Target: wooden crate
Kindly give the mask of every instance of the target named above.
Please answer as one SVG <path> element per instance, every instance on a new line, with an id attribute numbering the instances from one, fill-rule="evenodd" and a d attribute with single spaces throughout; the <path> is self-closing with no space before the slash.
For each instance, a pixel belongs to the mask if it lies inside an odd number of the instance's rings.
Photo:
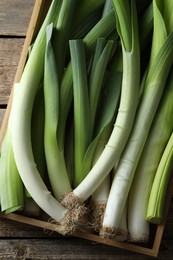
<path id="1" fill-rule="evenodd" d="M 148 244 L 144 244 L 136 243 L 137 244 L 126 242 L 119 242 L 115 240 L 111 239 L 106 240 L 102 239 L 97 235 L 93 233 L 89 233 L 85 231 L 77 231 L 72 235 L 78 237 L 99 243 L 110 245 L 118 248 L 156 257 L 158 254 L 161 241 L 166 221 L 168 211 L 170 203 L 173 190 L 173 176 L 170 181 L 168 189 L 167 194 L 165 209 L 165 214 L 163 222 L 157 226 L 152 225 L 152 230 Z M 23 49 L 18 67 L 14 81 L 14 83 L 19 82 L 24 68 L 28 52 L 28 48 L 37 33 L 49 7 L 51 0 L 36 0 L 31 19 L 28 29 Z M 12 213 L 8 214 L 0 213 L 0 217 L 5 218 L 35 226 L 54 231 L 56 231 L 56 224 L 52 224 L 42 220 L 32 218 L 17 214 Z M 8 121 L 11 105 L 13 94 L 13 89 L 12 89 L 8 104 L 2 125 L 0 133 L 0 148 L 2 143 L 2 142 L 6 129 Z"/>

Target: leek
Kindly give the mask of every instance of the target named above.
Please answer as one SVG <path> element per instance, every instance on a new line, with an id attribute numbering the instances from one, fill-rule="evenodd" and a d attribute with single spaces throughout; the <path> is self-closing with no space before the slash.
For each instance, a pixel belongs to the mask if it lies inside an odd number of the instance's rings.
<path id="1" fill-rule="evenodd" d="M 152 38 L 153 20 L 153 4 L 151 3 L 146 9 L 145 11 L 140 18 L 139 23 L 139 29 L 140 47 L 142 51 L 147 45 L 151 39 Z"/>
<path id="2" fill-rule="evenodd" d="M 171 134 L 173 130 L 173 123 L 172 119 L 173 107 L 173 83 L 172 68 L 169 75 L 167 80 L 165 89 L 163 95 L 162 99 L 153 122 L 143 151 L 138 165 L 136 170 L 134 179 L 130 190 L 129 199 L 128 224 L 128 227 L 131 241 L 148 241 L 149 237 L 149 224 L 146 220 L 146 215 L 149 197 L 154 177 L 160 160 L 166 145 Z"/>
<path id="3" fill-rule="evenodd" d="M 7 130 L 3 141 L 1 149 L 0 166 L 0 200 L 1 210 L 6 212 L 4 213 L 9 213 L 23 208 L 24 206 L 24 187 L 15 163 L 13 150 L 12 145 L 12 122 L 13 112 L 14 102 L 13 100 L 12 104 L 10 116 L 8 122 Z M 18 88 L 18 87 L 17 83 L 14 89 Z M 14 91 L 14 95 L 17 95 L 16 91 Z"/>
<path id="4" fill-rule="evenodd" d="M 128 205 L 127 201 L 124 207 L 120 222 L 119 227 L 116 233 L 115 237 L 113 236 L 114 239 L 118 241 L 129 241 L 129 237 L 128 222 L 127 220 L 128 216 L 128 208 L 127 203 Z M 108 233 L 108 238 L 110 234 L 110 233 Z M 115 233 L 113 232 L 111 233 L 113 234 Z"/>
<path id="5" fill-rule="evenodd" d="M 32 148 L 35 162 L 38 170 L 44 181 L 44 179 L 46 175 L 46 164 L 44 146 L 44 130 L 45 110 L 44 98 L 43 87 L 42 82 L 40 88 L 41 89 L 39 89 L 35 98 L 33 107 L 31 123 L 31 132 Z"/>
<path id="6" fill-rule="evenodd" d="M 113 6 L 112 5 L 112 0 L 105 0 L 104 9 L 103 7 L 102 17 L 104 17 L 111 9 L 112 11 Z"/>
<path id="7" fill-rule="evenodd" d="M 110 178 L 109 174 L 106 178 L 92 195 L 91 213 L 90 218 L 90 223 L 92 227 L 95 231 L 99 233 L 102 226 L 103 219 L 107 201 L 110 189 Z"/>
<path id="8" fill-rule="evenodd" d="M 100 108 L 96 118 L 98 118 L 95 123 L 95 131 L 100 132 L 99 136 L 100 136 L 93 156 L 92 167 L 96 162 L 102 153 L 111 133 L 113 126 L 114 118 L 116 117 L 119 103 L 120 94 L 122 79 L 122 75 L 118 72 L 108 71 L 106 76 L 104 90 L 106 91 L 102 93 L 102 99 L 100 103 Z M 96 190 L 92 195 L 91 219 L 91 223 L 93 228 L 98 232 L 99 232 L 102 225 L 102 222 L 107 201 L 110 189 L 110 178 L 109 174 L 106 178 Z M 104 128 L 102 126 L 102 122 L 108 122 Z M 110 117 L 109 121 L 106 121 L 106 117 L 107 119 Z M 103 129 L 102 132 L 98 129 Z M 112 114 L 112 117 L 109 116 Z"/>
<path id="9" fill-rule="evenodd" d="M 56 30 L 56 35 L 53 46 L 54 47 L 55 57 L 57 67 L 58 77 L 58 78 L 60 82 L 64 71 L 66 54 L 70 32 L 71 27 L 72 23 L 72 20 L 74 16 L 74 12 L 76 5 L 77 0 L 63 0 L 62 3 L 58 19 L 55 30 Z"/>
<path id="10" fill-rule="evenodd" d="M 60 150 L 63 150 L 64 142 L 64 135 L 66 123 L 66 120 L 71 106 L 73 94 L 72 81 L 73 83 L 72 74 L 72 66 L 71 62 L 70 62 L 67 67 L 61 82 L 60 89 L 60 109 L 59 116 L 60 114 L 57 133 L 58 139 L 58 145 Z M 91 57 L 89 56 L 93 53 L 98 38 L 105 38 L 114 30 L 115 26 L 115 18 L 114 13 L 115 12 L 111 11 L 95 25 L 83 39 L 84 42 L 86 46 L 86 51 L 87 57 Z"/>
<path id="11" fill-rule="evenodd" d="M 68 178 L 67 171 L 65 163 L 64 155 L 59 151 L 57 139 L 57 131 L 59 111 L 59 81 L 57 73 L 55 59 L 53 50 L 51 42 L 53 29 L 53 24 L 50 24 L 47 28 L 46 33 L 47 31 L 46 48 L 45 54 L 44 85 L 45 112 L 44 144 L 45 146 L 45 153 L 47 165 L 48 173 L 53 193 L 56 199 L 60 201 L 62 199 L 63 195 L 71 191 L 71 186 Z"/>
<path id="12" fill-rule="evenodd" d="M 71 52 L 72 56 L 73 79 L 74 91 L 74 119 L 75 127 L 74 125 L 75 133 L 75 159 L 74 182 L 76 187 L 83 179 L 90 168 L 91 162 L 93 156 L 94 148 L 97 143 L 98 137 L 94 139 L 91 143 L 93 133 L 95 118 L 96 113 L 98 105 L 98 101 L 102 87 L 106 69 L 112 50 L 113 43 L 110 40 L 106 43 L 104 39 L 99 39 L 96 46 L 96 50 L 91 71 L 89 91 L 87 86 L 86 63 L 84 59 L 85 54 L 84 47 L 81 51 L 81 47 L 77 48 L 77 43 L 82 41 L 70 41 Z M 110 112 L 109 118 L 111 118 L 112 112 Z M 114 106 L 111 106 L 113 110 L 114 112 Z M 108 109 L 110 106 L 107 105 Z"/>
<path id="13" fill-rule="evenodd" d="M 67 201 L 73 200 L 74 198 L 78 197 L 80 202 L 84 202 L 99 186 L 103 181 L 109 173 L 118 160 L 124 148 L 131 130 L 137 107 L 138 102 L 139 82 L 140 72 L 139 74 L 140 63 L 138 37 L 137 23 L 136 11 L 134 1 L 131 1 L 131 8 L 125 12 L 123 17 L 119 18 L 123 20 L 123 22 L 117 22 L 118 31 L 122 40 L 123 52 L 123 71 L 122 88 L 119 111 L 114 128 L 107 144 L 104 150 L 94 166 L 81 183 L 76 187 L 72 193 L 67 196 Z M 123 37 L 124 34 L 128 33 L 131 32 L 131 37 Z M 127 26 L 127 31 L 126 28 L 123 34 L 124 27 L 121 27 L 121 24 Z M 123 10 L 125 11 L 126 2 L 124 2 Z M 113 1 L 115 7 L 116 9 L 116 1 Z M 129 13 L 131 13 L 131 17 L 129 17 Z M 126 14 L 129 20 L 127 21 Z"/>
<path id="14" fill-rule="evenodd" d="M 83 1 L 78 1 L 78 3 L 76 9 L 77 16 L 75 18 L 73 22 L 72 28 L 76 29 L 82 22 L 84 20 L 92 13 L 99 9 L 102 9 L 104 4 L 105 0 L 96 0 L 98 1 L 92 0 L 81 0 Z"/>
<path id="15" fill-rule="evenodd" d="M 74 223 L 79 215 L 76 215 L 75 210 L 71 213 L 73 216 L 73 221 L 69 221 L 69 217 L 68 215 L 69 211 L 65 208 L 53 197 L 41 178 L 34 161 L 31 143 L 31 136 L 30 129 L 32 109 L 35 96 L 41 81 L 43 77 L 44 65 L 44 58 L 46 43 L 46 27 L 52 22 L 56 23 L 58 19 L 57 15 L 57 11 L 59 7 L 59 1 L 53 0 L 51 5 L 49 9 L 48 13 L 36 39 L 30 55 L 26 64 L 21 78 L 20 85 L 20 91 L 18 91 L 18 95 L 13 111 L 14 111 L 14 115 L 12 123 L 12 142 L 14 154 L 15 159 L 18 170 L 22 180 L 26 188 L 29 192 L 32 197 L 39 206 L 52 218 L 60 224 L 57 224 L 57 230 L 61 233 L 70 232 L 74 227 Z"/>
<path id="16" fill-rule="evenodd" d="M 98 23 L 100 19 L 100 15 L 101 11 L 99 10 L 94 10 L 96 11 L 92 13 L 82 22 L 81 23 L 77 28 L 72 34 L 70 38 L 73 39 L 80 39 L 84 38 L 89 31 Z"/>
<path id="17" fill-rule="evenodd" d="M 99 104 L 97 110 L 96 118 L 94 126 L 93 137 L 92 141 L 86 151 L 85 156 L 83 161 L 82 170 L 81 174 L 84 178 L 86 175 L 90 170 L 92 166 L 93 158 L 95 151 L 99 141 L 103 138 L 105 132 L 109 132 L 110 126 L 112 129 L 113 125 L 113 119 L 115 118 L 115 114 L 117 114 L 117 110 L 119 102 L 120 91 L 121 87 L 122 77 L 121 73 L 115 72 L 114 73 L 108 72 L 106 77 L 105 84 L 103 87 L 101 95 Z"/>
<path id="18" fill-rule="evenodd" d="M 155 176 L 150 195 L 147 212 L 146 217 L 146 219 L 150 222 L 155 224 L 159 224 L 163 221 L 164 215 L 164 209 L 166 194 L 167 189 L 169 180 L 172 172 L 173 158 L 173 135 L 172 133 L 165 149 L 161 159 Z"/>
<path id="19" fill-rule="evenodd" d="M 73 80 L 74 102 L 74 185 L 80 184 L 81 173 L 80 175 L 85 152 L 91 140 L 91 123 L 90 119 L 89 100 L 88 90 L 87 75 L 86 63 L 85 52 L 85 48 L 84 44 L 82 40 L 70 40 L 70 48 L 72 65 L 73 75 Z"/>
<path id="20" fill-rule="evenodd" d="M 90 104 L 91 131 L 92 134 L 93 132 L 96 114 L 100 96 L 100 94 L 105 76 L 105 72 L 109 61 L 112 54 L 113 46 L 114 46 L 112 41 L 105 42 L 105 40 L 103 39 L 98 39 L 96 47 L 96 49 L 92 66 L 90 78 L 89 94 Z"/>
<path id="21" fill-rule="evenodd" d="M 95 231 L 99 232 L 101 227 L 102 227 L 102 223 L 105 209 L 110 189 L 110 177 L 109 174 L 106 178 L 92 195 L 91 208 L 91 212 L 90 221 L 91 225 Z M 104 130 L 100 138 L 99 139 L 93 158 L 92 165 L 94 165 L 98 159 L 104 148 L 106 143 L 107 143 L 110 133 L 111 129 L 111 127 L 109 127 Z"/>

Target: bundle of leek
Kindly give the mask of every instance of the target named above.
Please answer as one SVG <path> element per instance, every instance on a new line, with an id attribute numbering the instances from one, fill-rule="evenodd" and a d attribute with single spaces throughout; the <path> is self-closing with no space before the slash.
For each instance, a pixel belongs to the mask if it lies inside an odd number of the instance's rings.
<path id="1" fill-rule="evenodd" d="M 157 223 L 161 221 L 157 214 L 162 209 L 167 183 L 169 178 L 172 160 L 172 124 L 170 115 L 172 111 L 172 83 L 173 27 L 171 11 L 172 3 L 167 0 L 158 0 L 138 2 L 134 0 L 101 0 L 97 1 L 53 0 L 46 17 L 31 49 L 19 84 L 15 85 L 12 108 L 6 133 L 1 150 L 0 166 L 1 174 L 0 190 L 1 210 L 8 213 L 25 207 L 25 189 L 37 204 L 57 225 L 57 231 L 63 234 L 74 231 L 75 227 L 86 221 L 86 212 L 91 209 L 92 226 L 103 237 L 114 237 L 119 240 L 127 239 L 144 241 L 148 239 L 148 223 L 145 218 L 149 196 L 147 220 Z M 155 161 L 145 198 L 142 203 L 139 194 L 147 181 L 147 171 L 146 166 L 154 156 Z M 39 97 L 44 116 L 40 116 L 38 124 L 42 127 L 40 135 L 37 128 L 33 126 L 40 114 L 35 114 L 35 105 Z M 161 142 L 160 135 L 164 136 L 159 152 L 148 159 L 149 151 L 153 151 L 153 144 Z M 164 127 L 157 129 L 160 122 L 164 122 Z M 143 65 L 143 57 L 144 53 L 149 53 L 145 60 Z M 160 189 L 159 196 L 155 196 L 155 190 Z M 139 204 L 144 205 L 142 210 L 138 210 Z M 146 27 L 145 33 L 137 32 Z M 142 229 L 138 231 L 137 221 Z M 7 189 L 8 202 L 5 197 Z M 167 124 L 169 129 L 163 129 Z M 154 201 L 156 209 L 152 206 Z M 142 214 L 136 214 L 137 210 Z M 153 34 L 151 38 L 153 25 Z"/>

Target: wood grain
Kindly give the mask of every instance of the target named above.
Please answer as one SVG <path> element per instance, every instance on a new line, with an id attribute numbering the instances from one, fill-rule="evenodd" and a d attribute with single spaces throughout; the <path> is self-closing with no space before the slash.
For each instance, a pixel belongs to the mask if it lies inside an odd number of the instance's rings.
<path id="1" fill-rule="evenodd" d="M 25 36 L 26 32 L 33 8 L 33 3 L 34 5 L 35 0 L 1 0 L 0 3 L 0 36 L 4 36 L 2 35 L 9 36 Z"/>
<path id="2" fill-rule="evenodd" d="M 41 228 L 35 227 L 30 225 L 24 224 L 10 220 L 6 219 L 0 218 L 0 238 L 16 238 L 14 237 L 23 238 L 54 238 L 52 237 L 63 238 L 58 233 L 54 232 Z"/>
<path id="3" fill-rule="evenodd" d="M 0 38 L 0 104 L 7 104 L 11 90 L 12 85 L 14 80 L 14 78 L 19 61 L 22 50 L 22 49 L 24 42 L 24 38 Z"/>
<path id="4" fill-rule="evenodd" d="M 28 259 L 41 260 L 54 259 L 58 260 L 62 259 L 66 260 L 71 259 L 71 260 L 79 259 L 108 260 L 127 260 L 131 259 L 136 260 L 152 260 L 154 257 L 148 257 L 143 255 L 135 254 L 132 252 L 127 252 L 123 250 L 104 245 L 92 243 L 92 242 L 76 238 L 52 239 L 17 239 L 5 239 L 1 240 L 1 250 L 0 259 Z M 159 260 L 172 259 L 173 251 L 172 246 L 173 240 L 163 240 L 163 244 L 158 257 Z"/>

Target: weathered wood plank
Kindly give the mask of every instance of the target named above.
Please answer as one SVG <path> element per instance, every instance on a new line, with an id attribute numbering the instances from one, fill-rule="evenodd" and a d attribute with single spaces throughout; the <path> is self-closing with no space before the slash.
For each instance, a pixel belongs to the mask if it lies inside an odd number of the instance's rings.
<path id="1" fill-rule="evenodd" d="M 1 0 L 0 3 L 0 36 L 4 35 L 17 36 L 25 36 L 26 32 L 31 16 L 35 0 Z"/>
<path id="2" fill-rule="evenodd" d="M 6 219 L 0 218 L 0 238 L 17 238 L 15 237 L 22 238 L 46 238 L 61 237 L 62 239 L 62 236 L 55 232 L 52 232 L 48 230 L 41 228 L 35 227 L 30 225 L 24 224 L 10 220 Z"/>
<path id="3" fill-rule="evenodd" d="M 14 78 L 19 61 L 22 50 L 22 49 L 24 42 L 24 38 L 0 38 L 0 104 L 5 104 L 9 101 L 8 100 L 11 90 L 12 84 L 13 84 Z"/>
<path id="4" fill-rule="evenodd" d="M 113 260 L 117 260 L 121 259 L 126 260 L 132 259 L 135 260 L 139 259 L 145 260 L 154 259 L 151 257 L 129 252 L 112 247 L 93 243 L 89 241 L 85 241 L 81 239 L 75 238 L 66 238 L 62 239 L 46 239 L 42 240 L 38 239 L 14 239 L 16 240 L 7 239 L 1 240 L 1 250 L 0 259 L 33 259 L 35 260 L 40 259 L 44 260 L 45 259 L 61 259 L 70 260 L 77 259 L 86 259 Z M 157 259 L 159 260 L 172 259 L 173 252 L 172 243 L 173 245 L 173 240 L 168 241 L 164 240 L 159 255 Z"/>

